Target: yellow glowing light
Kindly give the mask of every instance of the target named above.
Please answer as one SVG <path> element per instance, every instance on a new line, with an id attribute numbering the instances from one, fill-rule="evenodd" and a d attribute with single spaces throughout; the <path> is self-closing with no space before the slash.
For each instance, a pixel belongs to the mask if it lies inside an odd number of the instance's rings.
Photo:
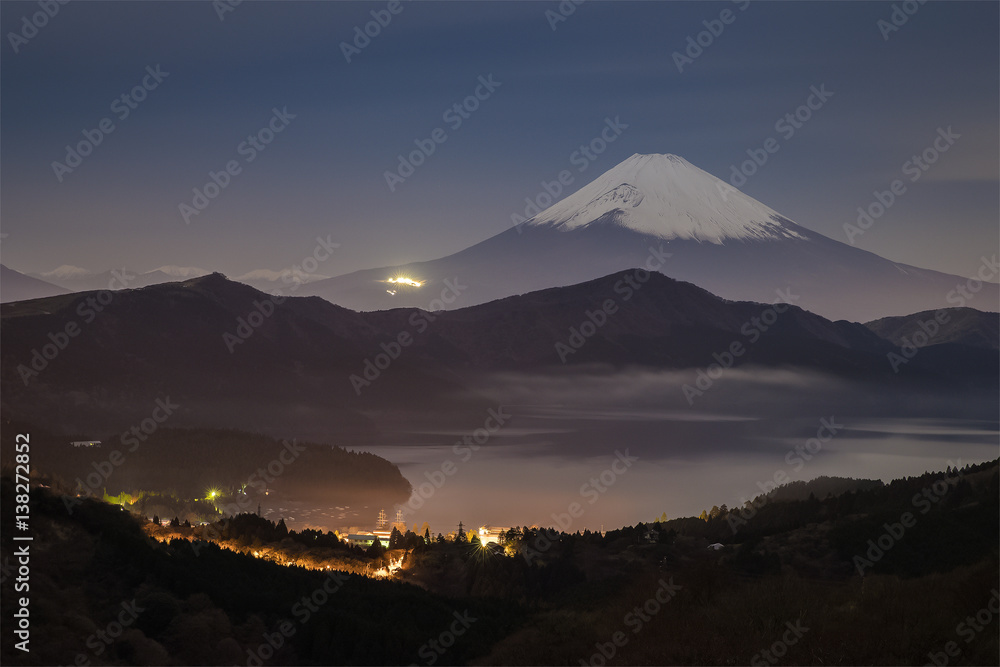
<path id="1" fill-rule="evenodd" d="M 421 287 L 423 283 L 419 281 L 414 280 L 407 277 L 396 277 L 394 278 L 389 278 L 386 282 L 395 284 L 406 285 L 414 287 Z"/>
<path id="2" fill-rule="evenodd" d="M 219 491 L 213 488 L 208 490 L 207 499 L 211 500 L 213 499 L 219 495 Z"/>

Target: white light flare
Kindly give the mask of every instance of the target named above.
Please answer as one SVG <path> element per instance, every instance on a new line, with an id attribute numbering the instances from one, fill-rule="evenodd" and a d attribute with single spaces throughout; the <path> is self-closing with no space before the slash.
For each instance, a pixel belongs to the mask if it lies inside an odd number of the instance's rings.
<path id="1" fill-rule="evenodd" d="M 396 277 L 394 278 L 389 278 L 386 282 L 394 284 L 411 286 L 420 288 L 424 282 L 414 280 L 407 277 Z"/>

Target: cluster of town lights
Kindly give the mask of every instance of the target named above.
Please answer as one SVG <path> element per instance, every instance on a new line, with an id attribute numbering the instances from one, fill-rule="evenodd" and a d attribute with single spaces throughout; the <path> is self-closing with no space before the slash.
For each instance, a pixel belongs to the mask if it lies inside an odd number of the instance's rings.
<path id="1" fill-rule="evenodd" d="M 222 549 L 253 556 L 252 557 L 288 567 L 300 567 L 311 570 L 320 570 L 324 571 L 334 569 L 329 565 L 321 564 L 317 565 L 304 559 L 299 559 L 265 549 L 256 550 L 241 548 L 240 546 L 231 544 L 225 540 L 208 539 Z M 353 573 L 372 578 L 390 578 L 402 567 L 403 555 L 389 558 L 387 565 L 376 570 L 369 570 Z M 159 534 L 155 532 L 146 533 L 159 542 L 168 543 L 174 538 L 175 534 Z M 210 489 L 209 496 L 214 491 Z"/>
<path id="2" fill-rule="evenodd" d="M 386 281 L 389 283 L 393 283 L 403 285 L 407 285 L 415 287 L 420 287 L 423 283 L 419 281 L 416 281 L 406 277 L 398 277 L 396 278 L 390 278 Z"/>
<path id="3" fill-rule="evenodd" d="M 386 282 L 395 285 L 402 285 L 419 288 L 423 285 L 423 281 L 419 281 L 406 277 L 394 277 L 386 280 Z M 396 289 L 387 289 L 386 291 L 391 295 L 396 295 Z"/>

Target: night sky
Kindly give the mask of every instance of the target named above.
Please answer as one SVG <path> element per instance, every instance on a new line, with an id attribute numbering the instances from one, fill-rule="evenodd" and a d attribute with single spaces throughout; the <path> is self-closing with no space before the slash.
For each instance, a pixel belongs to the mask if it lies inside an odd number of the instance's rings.
<path id="1" fill-rule="evenodd" d="M 897 178 L 907 190 L 856 244 L 893 260 L 968 276 L 998 244 L 998 13 L 998 3 L 926 3 L 885 39 L 878 22 L 891 20 L 891 3 L 585 3 L 551 29 L 558 2 L 406 3 L 389 15 L 386 3 L 243 2 L 221 17 L 213 3 L 68 3 L 27 41 L 11 39 L 40 5 L 3 1 L 0 70 L 0 208 L 3 263 L 22 272 L 45 272 L 65 263 L 97 271 L 124 266 L 141 271 L 172 263 L 239 275 L 254 269 L 289 267 L 311 254 L 319 236 L 340 244 L 339 252 L 318 270 L 324 275 L 445 256 L 502 231 L 562 169 L 573 170 L 572 191 L 634 153 L 673 153 L 724 179 L 772 136 L 780 147 L 740 188 L 800 224 L 845 242 L 844 226 Z M 446 138 L 414 173 L 390 190 L 384 175 L 439 127 Z M 207 206 L 187 223 L 179 208 L 232 160 L 240 170 Z M 107 117 L 114 128 L 73 171 L 56 174 L 52 166 Z M 948 128 L 960 137 L 915 181 L 903 166 Z M 775 124 L 822 86 L 832 93 L 790 137 Z M 372 20 L 372 10 L 392 20 L 347 62 L 341 45 Z M 575 151 L 600 135 L 608 118 L 627 125 L 603 153 L 583 162 Z M 240 144 L 272 122 L 275 110 L 288 112 L 272 142 L 258 150 Z M 679 72 L 674 55 L 700 34 L 708 46 Z M 467 118 L 444 113 L 478 89 L 482 97 Z M 150 89 L 131 109 L 119 100 L 145 79 Z M 722 33 L 709 40 L 705 20 Z M 714 23 L 726 9 L 729 24 Z"/>

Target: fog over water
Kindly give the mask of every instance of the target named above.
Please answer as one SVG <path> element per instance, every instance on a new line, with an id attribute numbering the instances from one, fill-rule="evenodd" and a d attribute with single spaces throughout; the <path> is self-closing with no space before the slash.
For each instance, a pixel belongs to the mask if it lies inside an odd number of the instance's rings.
<path id="1" fill-rule="evenodd" d="M 458 525 L 556 525 L 572 503 L 579 503 L 584 513 L 563 526 L 568 530 L 610 528 L 651 520 L 666 511 L 668 517 L 690 516 L 723 503 L 733 507 L 771 487 L 773 479 L 807 480 L 823 475 L 889 479 L 1000 457 L 997 391 L 918 390 L 866 385 L 795 370 L 731 369 L 690 406 L 680 387 L 694 382 L 694 371 L 594 371 L 494 375 L 475 389 L 513 416 L 475 451 L 458 443 L 475 429 L 456 428 L 451 417 L 425 416 L 413 425 L 399 424 L 372 451 L 396 463 L 418 491 L 405 518 L 408 525 L 430 522 L 433 532 L 447 533 Z M 627 468 L 618 455 L 636 458 Z"/>

